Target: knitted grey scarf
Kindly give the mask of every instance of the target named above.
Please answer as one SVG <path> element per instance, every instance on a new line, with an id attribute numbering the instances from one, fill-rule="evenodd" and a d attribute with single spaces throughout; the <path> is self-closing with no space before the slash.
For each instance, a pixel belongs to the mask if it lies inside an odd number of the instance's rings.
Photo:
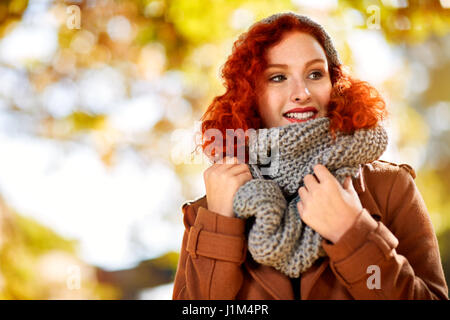
<path id="1" fill-rule="evenodd" d="M 300 123 L 294 123 L 284 126 L 266 129 L 259 129 L 249 142 L 249 165 L 253 178 L 238 189 L 233 199 L 233 207 L 235 215 L 240 218 L 255 218 L 248 235 L 248 249 L 254 260 L 261 264 L 271 266 L 292 278 L 296 278 L 310 267 L 318 258 L 326 255 L 321 245 L 322 236 L 301 221 L 297 208 L 299 199 L 298 190 L 303 184 L 303 178 L 308 174 L 313 174 L 313 168 L 317 163 L 324 164 L 342 185 L 347 176 L 357 177 L 359 173 L 359 165 L 377 160 L 387 148 L 387 133 L 381 125 L 373 129 L 357 129 L 353 134 L 345 135 L 338 132 L 334 143 L 329 132 L 329 118 L 323 117 Z"/>

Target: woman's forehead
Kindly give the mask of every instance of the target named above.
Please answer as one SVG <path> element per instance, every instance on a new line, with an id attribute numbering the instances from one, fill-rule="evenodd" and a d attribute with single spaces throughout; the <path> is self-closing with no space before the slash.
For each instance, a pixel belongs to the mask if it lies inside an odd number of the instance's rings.
<path id="1" fill-rule="evenodd" d="M 312 60 L 321 59 L 326 63 L 326 55 L 320 43 L 312 36 L 306 33 L 300 32 L 296 32 L 285 35 L 280 42 L 266 51 L 266 57 L 268 64 L 297 64 L 299 63 L 304 64 Z"/>
<path id="2" fill-rule="evenodd" d="M 289 64 L 281 63 L 269 63 L 266 67 L 266 69 L 273 68 L 287 69 L 289 68 Z M 321 58 L 317 57 L 305 62 L 305 66 L 308 66 L 313 64 L 320 63 L 326 64 L 326 59 Z"/>

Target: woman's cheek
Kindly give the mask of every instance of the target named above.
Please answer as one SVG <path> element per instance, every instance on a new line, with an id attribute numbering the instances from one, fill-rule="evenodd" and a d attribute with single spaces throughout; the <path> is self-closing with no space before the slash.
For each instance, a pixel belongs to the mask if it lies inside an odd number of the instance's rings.
<path id="1" fill-rule="evenodd" d="M 326 113 L 326 107 L 327 107 L 330 100 L 331 88 L 332 87 L 326 84 L 323 84 L 323 85 L 316 87 L 314 91 L 315 92 L 315 96 L 320 105 L 321 109 L 322 112 Z"/>
<path id="2" fill-rule="evenodd" d="M 271 120 L 276 119 L 276 109 L 275 111 L 277 104 L 277 93 L 273 92 L 268 92 L 264 97 L 263 102 L 263 106 L 264 110 L 263 110 L 266 120 L 273 119 Z"/>

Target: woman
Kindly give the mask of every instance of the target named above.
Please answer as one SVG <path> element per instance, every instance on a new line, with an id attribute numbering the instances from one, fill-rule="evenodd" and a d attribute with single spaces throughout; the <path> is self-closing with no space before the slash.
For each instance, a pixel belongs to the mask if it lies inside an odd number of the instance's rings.
<path id="1" fill-rule="evenodd" d="M 243 147 L 250 153 L 244 162 L 234 157 L 221 162 L 222 156 L 230 154 L 229 144 L 221 148 L 207 140 L 202 150 L 216 162 L 204 172 L 206 196 L 183 205 L 185 230 L 173 293 L 173 299 L 448 299 L 448 291 L 442 268 L 437 240 L 423 200 L 414 182 L 415 171 L 406 164 L 399 165 L 377 160 L 386 149 L 387 137 L 381 122 L 387 114 L 384 102 L 376 90 L 367 83 L 353 79 L 344 70 L 329 36 L 321 26 L 307 17 L 288 12 L 271 16 L 255 24 L 236 42 L 223 70 L 227 93 L 214 99 L 203 117 L 202 133 L 215 128 L 225 133 L 225 129 L 257 130 L 257 137 L 250 135 L 234 148 L 233 153 Z"/>

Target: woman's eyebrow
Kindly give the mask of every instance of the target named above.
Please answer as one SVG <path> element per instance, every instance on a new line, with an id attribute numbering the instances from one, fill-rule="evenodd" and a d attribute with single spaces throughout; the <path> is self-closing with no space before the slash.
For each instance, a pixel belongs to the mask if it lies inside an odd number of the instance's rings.
<path id="1" fill-rule="evenodd" d="M 309 61 L 305 64 L 305 67 L 309 67 L 308 66 L 314 63 L 320 62 L 325 63 L 325 60 L 321 58 L 317 58 Z M 266 69 L 274 67 L 283 68 L 288 68 L 288 65 L 284 64 L 268 64 Z"/>

